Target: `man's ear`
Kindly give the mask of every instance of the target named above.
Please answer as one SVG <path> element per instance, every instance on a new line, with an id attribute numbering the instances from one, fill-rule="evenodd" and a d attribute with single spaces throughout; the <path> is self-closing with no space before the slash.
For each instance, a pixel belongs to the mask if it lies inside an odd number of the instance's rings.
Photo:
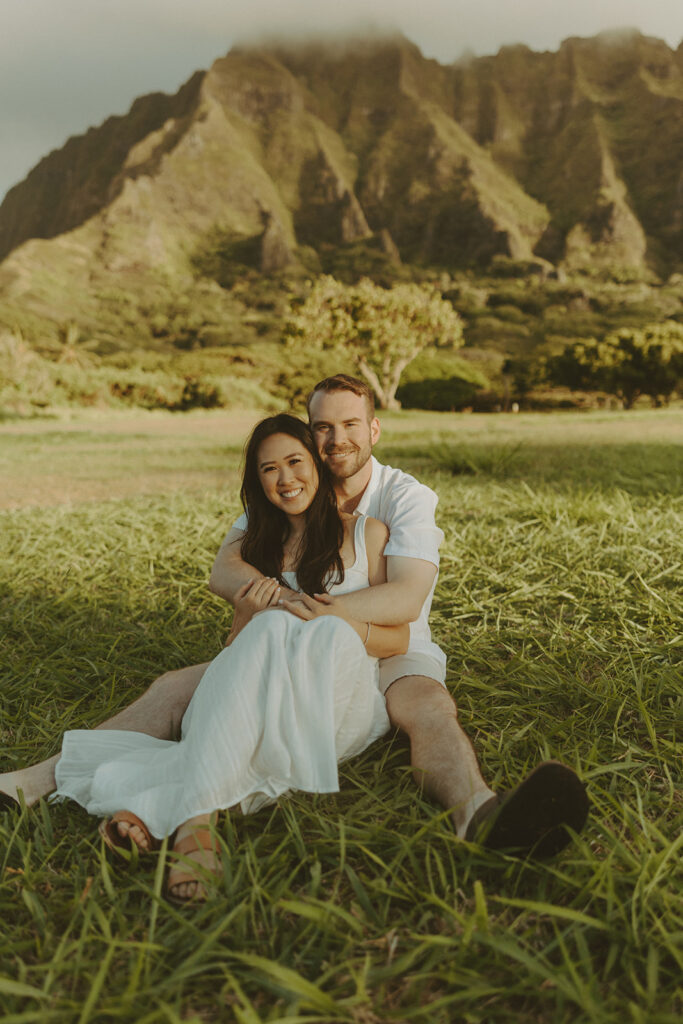
<path id="1" fill-rule="evenodd" d="M 374 417 L 371 422 L 370 427 L 370 434 L 372 447 L 376 444 L 380 437 L 381 433 L 381 428 L 379 419 L 376 417 Z"/>

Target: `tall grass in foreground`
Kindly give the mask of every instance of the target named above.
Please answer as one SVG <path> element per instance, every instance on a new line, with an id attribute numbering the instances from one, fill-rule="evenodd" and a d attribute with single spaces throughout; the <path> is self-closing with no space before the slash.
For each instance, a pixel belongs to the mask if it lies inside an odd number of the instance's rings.
<path id="1" fill-rule="evenodd" d="M 586 831 L 556 860 L 538 866 L 458 843 L 443 813 L 422 799 L 410 779 L 406 743 L 391 735 L 342 769 L 342 791 L 336 796 L 295 795 L 253 817 L 222 820 L 224 855 L 220 896 L 201 908 L 179 910 L 163 901 L 164 852 L 120 869 L 107 862 L 92 819 L 74 805 L 45 805 L 0 817 L 0 1002 L 6 1022 L 179 1021 L 382 1022 L 677 1022 L 681 1015 L 683 909 L 681 867 L 681 697 L 683 520 L 681 498 L 659 486 L 661 466 L 637 450 L 602 451 L 597 476 L 589 449 L 562 481 L 561 465 L 531 461 L 520 480 L 513 455 L 503 458 L 491 447 L 478 471 L 463 475 L 404 446 L 407 464 L 440 493 L 439 520 L 447 535 L 433 616 L 434 634 L 449 655 L 449 686 L 490 782 L 506 788 L 542 757 L 561 757 L 587 779 L 593 808 Z M 95 724 L 133 699 L 160 670 L 206 659 L 220 647 L 227 613 L 205 588 L 209 566 L 233 511 L 213 492 L 190 497 L 150 498 L 3 514 L 0 724 L 5 769 L 52 754 L 64 729 Z M 402 459 L 398 442 L 390 461 Z"/>

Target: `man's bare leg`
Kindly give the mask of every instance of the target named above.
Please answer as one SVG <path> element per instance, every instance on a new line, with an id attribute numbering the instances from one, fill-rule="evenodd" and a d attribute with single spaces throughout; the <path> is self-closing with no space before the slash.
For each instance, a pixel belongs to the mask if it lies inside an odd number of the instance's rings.
<path id="1" fill-rule="evenodd" d="M 172 739 L 179 735 L 182 718 L 193 694 L 209 662 L 166 673 L 155 680 L 143 695 L 126 708 L 97 727 L 101 729 L 116 729 L 142 732 L 160 739 Z M 54 791 L 56 787 L 54 770 L 61 754 L 57 754 L 42 762 L 17 771 L 0 774 L 0 792 L 18 800 L 18 790 L 23 792 L 25 802 L 28 806 Z"/>
<path id="2" fill-rule="evenodd" d="M 386 692 L 387 710 L 392 724 L 405 732 L 410 740 L 411 759 L 415 780 L 428 796 L 450 811 L 458 836 L 463 838 L 469 822 L 477 808 L 495 795 L 483 780 L 472 745 L 459 724 L 456 705 L 448 691 L 434 679 L 420 676 L 406 676 L 394 681 Z"/>
<path id="3" fill-rule="evenodd" d="M 448 692 L 436 681 L 426 677 L 412 676 L 396 680 L 386 692 L 387 708 L 391 722 L 409 735 L 411 747 L 411 760 L 416 780 L 425 792 L 449 811 L 459 837 L 465 839 L 471 822 L 474 839 L 491 849 L 514 851 L 521 856 L 552 857 L 570 843 L 572 831 L 579 832 L 585 824 L 589 810 L 589 803 L 584 784 L 570 767 L 557 761 L 546 761 L 539 764 L 509 793 L 498 796 L 488 788 L 482 778 L 473 748 L 458 723 L 456 706 Z"/>

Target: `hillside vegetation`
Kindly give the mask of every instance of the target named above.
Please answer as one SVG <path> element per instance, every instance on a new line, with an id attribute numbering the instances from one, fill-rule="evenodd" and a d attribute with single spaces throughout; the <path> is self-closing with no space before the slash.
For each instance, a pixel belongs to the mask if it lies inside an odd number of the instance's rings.
<path id="1" fill-rule="evenodd" d="M 276 399 L 299 392 L 287 380 L 314 374 L 307 351 L 278 355 L 284 314 L 320 273 L 350 284 L 365 276 L 384 286 L 414 282 L 439 289 L 464 320 L 463 379 L 490 395 L 480 406 L 501 404 L 512 391 L 503 374 L 505 359 L 552 354 L 581 338 L 682 318 L 683 200 L 679 179 L 683 156 L 683 51 L 632 32 L 565 41 L 556 53 L 535 53 L 524 46 L 503 48 L 497 55 L 440 66 L 403 38 L 234 51 L 193 76 L 174 97 L 157 94 L 137 99 L 128 115 L 109 119 L 48 156 L 4 198 L 0 215 L 0 327 L 48 361 L 65 361 L 61 340 L 68 334 L 94 371 L 90 390 L 109 402 L 131 394 L 131 380 L 107 381 L 124 351 L 128 364 L 146 373 L 150 357 L 174 379 L 172 404 L 187 383 L 175 350 L 221 348 L 225 364 L 256 368 L 237 373 Z M 21 406 L 5 390 L 4 408 Z M 201 359 L 202 377 L 213 378 L 209 364 Z M 284 379 L 270 369 L 279 359 Z"/>
<path id="2" fill-rule="evenodd" d="M 265 276 L 248 269 L 227 289 L 206 277 L 198 278 L 185 293 L 159 305 L 111 303 L 122 332 L 104 335 L 73 320 L 52 325 L 52 335 L 25 316 L 0 338 L 0 415 L 29 415 L 65 406 L 136 406 L 165 409 L 300 406 L 315 381 L 336 369 L 358 374 L 354 351 L 339 343 L 331 351 L 284 336 L 291 303 L 298 304 L 310 291 L 310 280 L 295 271 Z M 416 273 L 428 297 L 436 288 L 460 319 L 463 331 L 455 346 L 429 347 L 408 364 L 401 375 L 398 398 L 405 407 L 489 410 L 508 407 L 513 400 L 527 408 L 581 407 L 622 401 L 603 379 L 577 381 L 576 388 L 588 388 L 590 393 L 558 386 L 547 368 L 565 352 L 626 330 L 657 332 L 663 323 L 680 336 L 683 326 L 683 279 L 660 283 L 637 280 L 617 282 L 602 275 L 573 274 L 558 281 L 502 260 L 483 275 L 462 272 L 429 278 Z M 213 272 L 219 277 L 232 271 L 233 261 L 214 259 Z M 680 355 L 676 377 L 667 397 L 681 391 Z M 406 280 L 406 267 L 402 265 L 398 281 Z"/>

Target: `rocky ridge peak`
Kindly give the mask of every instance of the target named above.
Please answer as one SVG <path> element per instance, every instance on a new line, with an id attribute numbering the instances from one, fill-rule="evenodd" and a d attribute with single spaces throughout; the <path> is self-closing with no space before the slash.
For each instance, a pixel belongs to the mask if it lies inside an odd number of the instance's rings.
<path id="1" fill-rule="evenodd" d="M 539 256 L 560 263 L 603 262 L 671 271 L 680 268 L 683 249 L 683 51 L 633 32 L 565 41 L 556 53 L 536 53 L 524 46 L 503 47 L 495 57 L 471 58 L 446 67 L 423 57 L 415 45 L 401 38 L 236 49 L 190 79 L 174 97 L 157 94 L 137 100 L 126 117 L 111 118 L 48 156 L 7 196 L 0 209 L 0 281 L 30 302 L 38 279 L 52 260 L 87 289 L 89 275 L 127 273 L 141 283 L 160 271 L 171 279 L 189 273 L 188 256 L 212 231 L 260 241 L 260 268 L 266 272 L 296 260 L 297 246 L 335 247 L 374 236 L 388 243 L 393 258 L 439 266 L 484 265 L 498 254 L 524 259 Z M 59 261 L 49 254 L 59 244 Z"/>

